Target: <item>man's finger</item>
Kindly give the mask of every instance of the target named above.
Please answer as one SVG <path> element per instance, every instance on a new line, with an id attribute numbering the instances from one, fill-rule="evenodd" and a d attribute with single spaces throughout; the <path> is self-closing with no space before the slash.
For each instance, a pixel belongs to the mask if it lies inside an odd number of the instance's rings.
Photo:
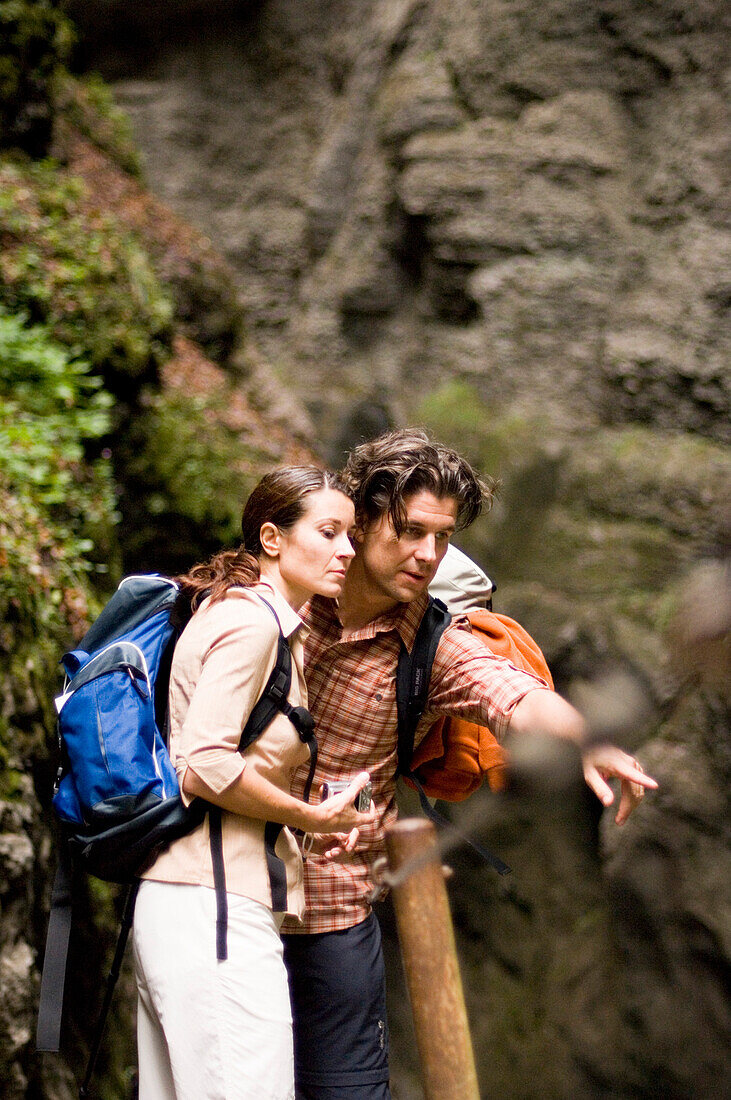
<path id="1" fill-rule="evenodd" d="M 643 799 L 645 794 L 645 788 L 639 783 L 628 781 L 622 781 L 620 802 L 615 820 L 616 824 L 623 825 L 633 811 Z"/>
<path id="2" fill-rule="evenodd" d="M 639 790 L 639 797 L 642 797 L 645 789 L 657 789 L 658 783 L 651 777 L 645 773 L 640 763 L 636 760 L 632 760 L 631 764 L 619 773 L 622 779 L 630 781 L 631 786 Z"/>
<path id="3" fill-rule="evenodd" d="M 614 800 L 614 795 L 612 789 L 594 765 L 586 765 L 584 771 L 585 781 L 605 806 L 611 805 Z"/>

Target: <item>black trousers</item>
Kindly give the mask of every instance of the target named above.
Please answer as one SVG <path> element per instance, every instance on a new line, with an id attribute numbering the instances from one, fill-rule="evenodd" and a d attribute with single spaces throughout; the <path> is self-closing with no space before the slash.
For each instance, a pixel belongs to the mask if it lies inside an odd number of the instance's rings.
<path id="1" fill-rule="evenodd" d="M 365 921 L 349 929 L 327 933 L 283 936 L 285 963 L 288 969 L 294 1025 L 296 1100 L 390 1100 L 388 1058 L 388 1029 L 386 1017 L 385 971 L 379 923 L 372 912 Z"/>

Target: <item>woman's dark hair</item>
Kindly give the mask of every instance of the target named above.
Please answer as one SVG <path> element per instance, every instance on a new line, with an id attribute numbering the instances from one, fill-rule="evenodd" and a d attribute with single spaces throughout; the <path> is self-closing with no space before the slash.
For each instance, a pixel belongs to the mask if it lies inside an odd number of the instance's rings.
<path id="1" fill-rule="evenodd" d="M 404 429 L 393 431 L 360 445 L 352 451 L 343 471 L 346 490 L 354 501 L 357 522 L 366 523 L 388 514 L 398 535 L 403 532 L 406 522 L 406 500 L 416 493 L 428 490 L 437 497 L 451 497 L 457 501 L 457 529 L 465 529 L 484 511 L 490 508 L 497 490 L 497 482 L 490 478 L 482 479 L 457 452 L 430 439 L 426 432 L 416 429 Z"/>
<path id="2" fill-rule="evenodd" d="M 213 603 L 223 598 L 230 587 L 247 587 L 256 583 L 260 578 L 259 558 L 262 552 L 260 537 L 261 527 L 268 521 L 284 531 L 292 528 L 305 512 L 307 497 L 313 493 L 325 489 L 334 489 L 349 495 L 339 475 L 315 466 L 289 466 L 277 469 L 265 475 L 252 491 L 244 507 L 241 523 L 243 542 L 238 549 L 219 552 L 206 562 L 197 564 L 187 573 L 176 578 L 180 588 L 180 603 L 194 611 L 208 595 Z"/>

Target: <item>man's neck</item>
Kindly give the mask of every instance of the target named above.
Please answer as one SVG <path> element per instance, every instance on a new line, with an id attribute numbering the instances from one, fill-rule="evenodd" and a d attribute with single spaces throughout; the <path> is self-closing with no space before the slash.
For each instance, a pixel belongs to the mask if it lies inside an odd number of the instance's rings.
<path id="1" fill-rule="evenodd" d="M 350 633 L 360 629 L 397 606 L 397 601 L 388 595 L 374 588 L 361 568 L 357 556 L 348 570 L 343 591 L 338 600 L 338 615 L 345 633 Z"/>

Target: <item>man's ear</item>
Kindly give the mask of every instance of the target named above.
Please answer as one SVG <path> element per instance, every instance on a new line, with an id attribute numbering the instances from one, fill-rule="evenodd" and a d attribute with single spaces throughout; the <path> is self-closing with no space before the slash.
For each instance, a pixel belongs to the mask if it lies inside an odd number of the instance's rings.
<path id="1" fill-rule="evenodd" d="M 260 527 L 259 539 L 263 552 L 268 556 L 274 558 L 278 557 L 281 544 L 281 534 L 279 529 L 274 523 L 266 522 Z"/>

